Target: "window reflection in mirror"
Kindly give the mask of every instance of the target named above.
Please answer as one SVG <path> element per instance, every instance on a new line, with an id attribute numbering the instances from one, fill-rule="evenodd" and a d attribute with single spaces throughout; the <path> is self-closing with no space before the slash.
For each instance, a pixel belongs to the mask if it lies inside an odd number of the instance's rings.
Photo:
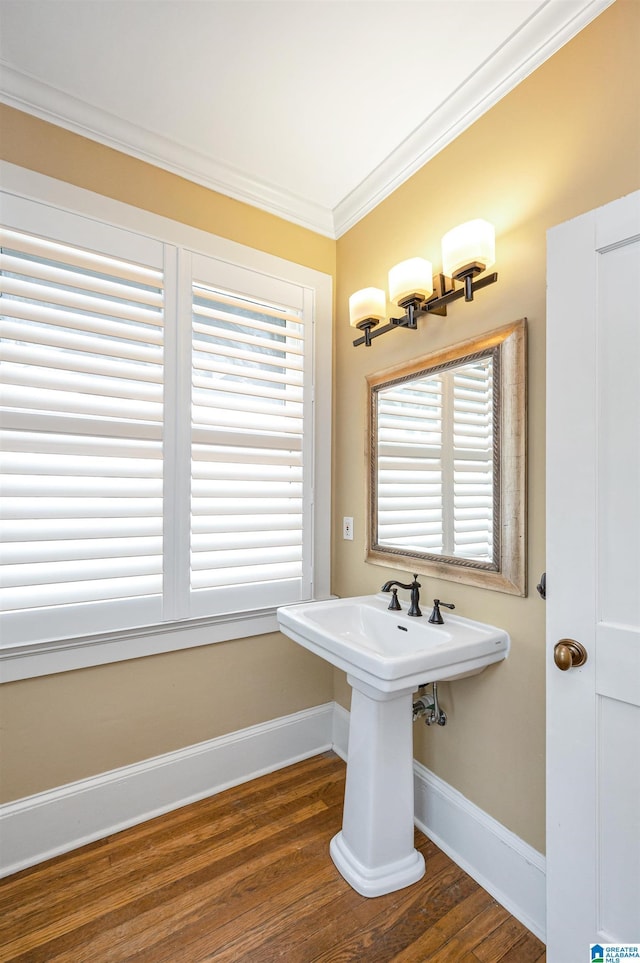
<path id="1" fill-rule="evenodd" d="M 382 386 L 377 392 L 377 544 L 382 547 L 473 559 L 481 564 L 492 565 L 499 535 L 494 529 L 498 512 L 493 499 L 499 495 L 499 486 L 494 485 L 495 473 L 493 439 L 497 430 L 498 404 L 493 385 L 496 362 L 493 351 L 433 370 L 422 376 L 406 378 L 395 384 Z"/>
<path id="2" fill-rule="evenodd" d="M 490 333 L 369 378 L 371 452 L 368 560 L 521 595 L 525 595 L 525 479 L 525 321 Z"/>

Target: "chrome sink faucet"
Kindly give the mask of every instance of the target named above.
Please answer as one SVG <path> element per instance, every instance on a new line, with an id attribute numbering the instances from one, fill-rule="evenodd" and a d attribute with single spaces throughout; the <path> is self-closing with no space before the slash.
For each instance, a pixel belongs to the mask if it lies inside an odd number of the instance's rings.
<path id="1" fill-rule="evenodd" d="M 407 584 L 394 580 L 387 581 L 381 588 L 381 592 L 392 592 L 392 599 L 388 608 L 396 611 L 400 609 L 400 605 L 397 598 L 397 587 L 410 590 L 411 594 L 410 608 L 407 613 L 408 616 L 421 617 L 422 613 L 419 606 L 419 590 L 421 585 L 417 580 L 417 575 L 414 574 L 412 583 Z"/>

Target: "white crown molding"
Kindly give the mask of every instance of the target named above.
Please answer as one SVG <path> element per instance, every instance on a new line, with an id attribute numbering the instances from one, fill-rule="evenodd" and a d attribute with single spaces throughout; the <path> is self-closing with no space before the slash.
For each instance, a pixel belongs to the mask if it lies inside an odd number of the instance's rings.
<path id="1" fill-rule="evenodd" d="M 0 60 L 0 101 L 10 106 L 175 174 L 193 182 L 326 236 L 334 238 L 333 217 L 330 210 L 265 182 L 253 179 L 242 172 L 180 145 L 169 139 L 132 124 L 30 76 Z"/>
<path id="2" fill-rule="evenodd" d="M 396 150 L 335 207 L 333 211 L 220 163 L 73 97 L 1 62 L 0 101 L 71 131 L 164 169 L 196 183 L 333 239 L 340 237 L 532 72 L 593 20 L 615 0 L 546 0 L 526 22 L 419 126 Z M 427 53 L 424 67 L 429 67 Z"/>
<path id="3" fill-rule="evenodd" d="M 340 237 L 466 129 L 608 7 L 615 0 L 547 0 L 530 18 L 445 101 L 384 161 L 353 191 L 338 204 L 334 211 L 335 236 Z"/>

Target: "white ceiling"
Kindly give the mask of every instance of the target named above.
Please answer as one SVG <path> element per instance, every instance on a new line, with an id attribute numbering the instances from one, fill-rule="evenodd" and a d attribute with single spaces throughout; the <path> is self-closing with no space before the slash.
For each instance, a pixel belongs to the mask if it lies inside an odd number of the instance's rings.
<path id="1" fill-rule="evenodd" d="M 332 237 L 340 235 L 602 11 L 612 0 L 0 0 L 0 100 Z"/>

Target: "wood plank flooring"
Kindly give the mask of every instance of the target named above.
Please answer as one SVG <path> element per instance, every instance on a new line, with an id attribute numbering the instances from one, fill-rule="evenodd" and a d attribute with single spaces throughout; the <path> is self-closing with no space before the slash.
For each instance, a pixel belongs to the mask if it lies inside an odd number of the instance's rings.
<path id="1" fill-rule="evenodd" d="M 339 875 L 329 857 L 328 842 L 341 826 L 345 766 L 333 753 L 326 753 L 137 826 L 0 881 L 0 960 L 4 963 L 219 963 L 311 963 L 315 961 L 393 963 L 536 963 L 546 960 L 543 945 L 418 830 L 415 845 L 424 855 L 428 871 L 421 882 L 388 896 L 368 900 L 354 892 Z"/>

